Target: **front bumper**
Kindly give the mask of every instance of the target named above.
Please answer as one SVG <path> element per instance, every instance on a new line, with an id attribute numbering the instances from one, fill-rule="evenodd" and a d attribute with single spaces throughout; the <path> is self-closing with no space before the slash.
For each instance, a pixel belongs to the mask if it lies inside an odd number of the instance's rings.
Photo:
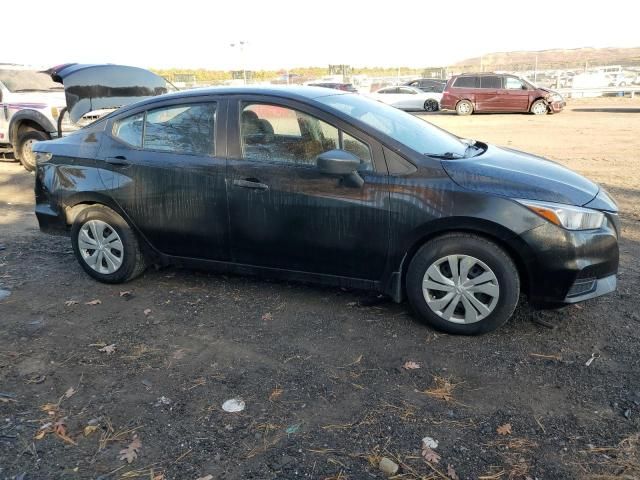
<path id="1" fill-rule="evenodd" d="M 554 113 L 558 113 L 562 111 L 566 106 L 566 102 L 564 100 L 562 101 L 557 101 L 549 102 L 549 109 Z"/>
<path id="2" fill-rule="evenodd" d="M 525 260 L 525 265 L 528 275 L 527 287 L 530 303 L 535 306 L 542 307 L 576 303 L 615 291 L 619 259 L 617 215 L 606 212 L 604 225 L 599 229 L 583 231 L 569 231 L 548 223 L 524 233 L 521 238 L 527 245 L 529 256 Z"/>

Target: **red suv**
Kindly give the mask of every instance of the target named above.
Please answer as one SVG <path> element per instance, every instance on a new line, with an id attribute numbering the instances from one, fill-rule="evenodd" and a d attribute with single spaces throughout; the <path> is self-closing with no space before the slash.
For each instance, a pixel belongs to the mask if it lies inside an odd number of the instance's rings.
<path id="1" fill-rule="evenodd" d="M 474 112 L 530 112 L 536 115 L 561 112 L 566 104 L 563 97 L 558 93 L 544 88 L 538 87 L 523 79 L 513 75 L 488 73 L 480 74 L 465 74 L 454 76 L 449 80 L 444 90 L 441 102 L 441 110 L 454 110 L 460 115 L 468 115 Z"/>

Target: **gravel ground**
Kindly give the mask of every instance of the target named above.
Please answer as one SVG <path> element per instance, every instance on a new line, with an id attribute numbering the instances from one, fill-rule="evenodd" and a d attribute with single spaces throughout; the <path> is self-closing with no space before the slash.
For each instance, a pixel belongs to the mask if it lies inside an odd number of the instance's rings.
<path id="1" fill-rule="evenodd" d="M 77 479 L 92 478 L 199 479 L 355 479 L 386 478 L 378 465 L 383 456 L 400 465 L 398 479 L 527 479 L 640 478 L 640 354 L 639 313 L 640 273 L 640 101 L 574 101 L 566 112 L 554 116 L 433 114 L 422 117 L 460 135 L 537 153 L 566 165 L 604 185 L 620 204 L 623 229 L 619 286 L 617 293 L 558 311 L 531 312 L 524 301 L 508 325 L 491 334 L 472 338 L 441 335 L 414 319 L 406 304 L 372 303 L 365 292 L 171 269 L 151 270 L 131 284 L 116 286 L 94 283 L 75 262 L 68 238 L 40 235 L 33 214 L 32 176 L 13 163 L 0 161 L 0 287 L 11 294 L 0 301 L 0 479 Z M 222 402 L 240 397 L 247 407 L 240 413 L 225 413 Z M 423 437 L 439 441 L 433 452 L 421 449 Z M 420 368 L 404 369 L 405 362 L 415 362 Z"/>

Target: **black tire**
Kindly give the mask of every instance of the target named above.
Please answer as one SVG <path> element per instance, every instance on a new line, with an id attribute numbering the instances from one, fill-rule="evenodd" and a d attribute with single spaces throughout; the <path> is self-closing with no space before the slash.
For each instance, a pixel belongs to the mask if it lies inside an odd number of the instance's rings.
<path id="1" fill-rule="evenodd" d="M 530 113 L 534 114 L 535 115 L 546 115 L 549 111 L 548 105 L 547 104 L 544 100 L 540 99 L 533 102 L 530 108 Z M 544 108 L 541 107 L 543 106 Z"/>
<path id="2" fill-rule="evenodd" d="M 71 230 L 72 247 L 78 261 L 84 270 L 93 278 L 103 283 L 123 283 L 131 280 L 143 273 L 146 267 L 146 261 L 140 247 L 136 234 L 121 216 L 106 206 L 100 205 L 92 205 L 81 211 L 74 220 Z M 91 220 L 99 220 L 105 223 L 119 235 L 123 248 L 121 255 L 121 265 L 112 273 L 101 273 L 92 268 L 85 260 L 81 251 L 78 240 L 81 228 Z"/>
<path id="3" fill-rule="evenodd" d="M 474 109 L 473 104 L 468 100 L 460 100 L 456 105 L 456 113 L 459 115 L 463 116 L 470 115 L 473 113 Z"/>
<path id="4" fill-rule="evenodd" d="M 453 334 L 473 335 L 485 333 L 495 330 L 506 322 L 511 316 L 518 302 L 520 290 L 520 281 L 517 269 L 511 257 L 500 247 L 494 243 L 480 236 L 464 233 L 450 233 L 434 239 L 428 242 L 419 249 L 414 256 L 409 266 L 406 277 L 406 291 L 409 302 L 419 318 L 436 329 Z M 492 311 L 484 318 L 474 323 L 455 323 L 444 318 L 431 309 L 426 300 L 423 291 L 423 280 L 428 268 L 448 255 L 465 255 L 473 257 L 487 265 L 492 271 L 495 276 L 499 290 L 498 298 Z"/>
<path id="5" fill-rule="evenodd" d="M 24 168 L 28 171 L 33 171 L 36 167 L 35 155 L 32 150 L 32 145 L 33 141 L 40 141 L 51 140 L 48 134 L 39 130 L 30 130 L 21 134 L 18 138 L 16 149 L 17 156 Z"/>
<path id="6" fill-rule="evenodd" d="M 437 100 L 433 99 L 428 99 L 424 102 L 423 109 L 427 112 L 435 112 L 439 110 L 439 105 Z"/>

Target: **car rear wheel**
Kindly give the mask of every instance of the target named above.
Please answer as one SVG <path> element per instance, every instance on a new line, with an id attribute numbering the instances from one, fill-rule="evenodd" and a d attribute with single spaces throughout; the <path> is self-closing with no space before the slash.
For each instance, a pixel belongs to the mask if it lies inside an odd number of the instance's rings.
<path id="1" fill-rule="evenodd" d="M 433 99 L 427 99 L 424 103 L 423 109 L 427 112 L 434 112 L 439 110 L 439 106 L 437 100 Z"/>
<path id="2" fill-rule="evenodd" d="M 49 136 L 44 132 L 37 130 L 31 130 L 19 135 L 18 142 L 16 148 L 20 161 L 25 169 L 28 171 L 33 171 L 36 167 L 35 153 L 33 151 L 33 146 L 35 142 L 49 140 Z"/>
<path id="3" fill-rule="evenodd" d="M 71 237 L 73 249 L 77 259 L 84 270 L 95 279 L 107 283 L 120 283 L 128 281 L 140 275 L 146 267 L 145 259 L 141 251 L 138 240 L 134 232 L 122 217 L 108 207 L 100 205 L 94 205 L 82 210 L 76 217 L 71 228 Z"/>
<path id="4" fill-rule="evenodd" d="M 518 302 L 520 286 L 518 272 L 511 258 L 501 247 L 482 237 L 470 234 L 456 233 L 442 236 L 428 242 L 420 248 L 411 261 L 406 278 L 407 295 L 410 303 L 421 319 L 436 329 L 455 334 L 475 335 L 495 330 L 510 318 Z"/>
<path id="5" fill-rule="evenodd" d="M 537 115 L 544 115 L 548 113 L 548 107 L 545 101 L 543 100 L 536 100 L 531 106 L 530 111 L 532 114 Z"/>
<path id="6" fill-rule="evenodd" d="M 472 114 L 474 110 L 473 105 L 470 101 L 466 100 L 462 100 L 457 103 L 456 107 L 456 111 L 458 115 L 468 115 Z"/>

